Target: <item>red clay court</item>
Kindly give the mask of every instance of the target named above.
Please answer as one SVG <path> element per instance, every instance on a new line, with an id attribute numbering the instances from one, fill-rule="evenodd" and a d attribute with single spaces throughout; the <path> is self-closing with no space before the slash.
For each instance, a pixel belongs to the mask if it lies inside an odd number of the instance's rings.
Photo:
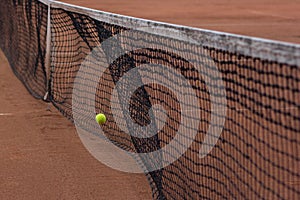
<path id="1" fill-rule="evenodd" d="M 97 160 L 86 150 L 78 136 L 74 125 L 66 118 L 50 103 L 35 99 L 13 73 L 4 54 L 0 52 L 0 139 L 0 199 L 120 199 L 153 199 L 152 192 L 146 176 L 142 174 L 132 174 L 117 171 L 106 166 Z M 147 0 L 143 1 L 131 0 L 127 1 L 105 0 L 100 1 L 94 0 L 87 1 L 79 0 L 65 0 L 64 2 L 94 9 L 136 17 L 158 21 L 244 35 L 300 44 L 300 3 L 296 1 L 263 0 L 245 1 L 236 0 L 224 1 L 211 0 L 161 1 L 153 1 Z M 299 143 L 293 143 L 293 149 L 288 149 L 291 153 L 296 152 L 294 164 L 291 170 L 295 173 L 289 182 L 283 183 L 293 189 L 291 194 L 288 190 L 282 190 L 278 195 L 285 198 L 299 197 L 299 169 Z M 294 127 L 299 129 L 299 106 L 293 114 L 298 118 L 291 122 Z M 287 131 L 287 135 L 298 141 L 300 140 L 299 132 Z M 298 78 L 295 87 L 298 91 L 294 93 L 299 97 L 299 65 L 295 72 Z M 185 171 L 174 171 L 179 174 L 189 174 L 188 170 L 184 172 Z M 215 190 L 222 191 L 221 185 L 217 185 Z M 207 180 L 203 184 L 211 185 L 211 180 Z M 163 184 L 172 184 L 166 180 L 162 180 Z M 271 195 L 264 198 L 268 199 L 275 198 Z M 178 200 L 184 192 L 179 192 Z M 170 195 L 177 193 L 171 190 Z M 225 184 L 231 184 L 224 179 Z M 294 95 L 291 99 L 298 99 Z M 188 187 L 184 191 L 190 191 Z M 294 188 L 298 188 L 296 192 Z"/>

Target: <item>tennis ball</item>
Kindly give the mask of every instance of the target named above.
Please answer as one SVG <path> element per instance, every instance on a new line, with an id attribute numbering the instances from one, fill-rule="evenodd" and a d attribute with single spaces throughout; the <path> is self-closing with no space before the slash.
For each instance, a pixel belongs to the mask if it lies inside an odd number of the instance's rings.
<path id="1" fill-rule="evenodd" d="M 106 121 L 106 116 L 102 113 L 100 113 L 96 115 L 95 119 L 97 122 L 97 123 L 101 125 L 105 123 Z"/>

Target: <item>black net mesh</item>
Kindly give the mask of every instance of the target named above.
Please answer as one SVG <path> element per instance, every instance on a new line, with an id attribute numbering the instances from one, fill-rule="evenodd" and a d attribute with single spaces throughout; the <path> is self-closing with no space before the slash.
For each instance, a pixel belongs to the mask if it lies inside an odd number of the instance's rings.
<path id="1" fill-rule="evenodd" d="M 74 121 L 73 114 L 74 95 L 83 101 L 76 103 L 80 118 L 78 125 L 92 132 L 96 126 L 87 119 L 90 114 L 85 104 L 86 100 L 95 102 L 95 113 L 105 113 L 109 121 L 102 127 L 107 138 L 119 147 L 130 152 L 143 153 L 153 152 L 167 145 L 175 138 L 180 126 L 185 126 L 186 134 L 196 130 L 197 134 L 192 143 L 183 154 L 171 164 L 161 169 L 146 173 L 152 189 L 154 199 L 295 199 L 300 197 L 299 183 L 300 179 L 300 158 L 299 154 L 300 142 L 300 66 L 276 62 L 268 58 L 262 59 L 206 46 L 197 45 L 179 40 L 138 31 L 111 42 L 109 46 L 105 46 L 108 39 L 131 30 L 127 27 L 111 24 L 84 15 L 58 8 L 51 8 L 51 57 L 50 90 L 49 99 L 65 116 Z M 1 4 L 0 27 L 3 35 L 0 44 L 10 61 L 12 67 L 16 73 L 35 96 L 42 96 L 45 92 L 45 77 L 44 63 L 47 7 L 39 3 L 32 1 L 18 5 L 8 1 Z M 119 81 L 131 70 L 145 64 L 152 65 L 163 65 L 178 73 L 170 74 L 148 67 L 143 75 L 138 73 L 131 79 L 125 79 L 123 86 L 133 89 L 134 82 L 144 82 L 154 77 L 157 81 L 136 88 L 131 95 L 128 109 L 121 106 L 117 108 L 112 100 L 112 93 Z M 158 133 L 148 138 L 141 138 L 129 135 L 119 128 L 121 123 L 130 130 L 124 117 L 128 111 L 131 121 L 144 127 L 150 124 L 151 107 L 157 103 L 166 110 L 167 121 Z M 197 98 L 197 104 L 189 105 L 192 113 L 198 107 L 200 111 L 196 119 L 200 119 L 196 127 L 181 125 L 182 119 L 186 113 L 181 110 L 186 105 L 180 104 L 180 98 L 193 96 L 186 90 L 182 90 L 186 85 L 178 85 L 176 74 L 181 74 L 193 89 Z M 225 118 L 224 128 L 216 144 L 208 155 L 203 158 L 199 158 L 199 151 L 205 143 L 204 139 L 208 134 L 208 126 L 216 127 L 220 124 L 211 124 L 211 119 L 215 114 Z M 165 157 L 172 156 L 185 142 L 178 139 L 169 155 L 147 158 L 141 156 L 135 157 L 142 167 L 148 169 L 164 161 Z M 217 99 L 225 96 L 211 92 L 209 88 L 217 86 L 223 80 L 226 96 L 226 112 L 213 112 L 211 95 Z M 87 99 L 92 91 L 88 81 L 97 85 L 94 98 Z M 129 94 L 118 89 L 119 100 L 124 102 Z M 193 62 L 197 62 L 206 67 L 199 74 Z M 92 55 L 88 62 L 84 62 L 97 46 L 102 53 Z M 82 90 L 74 90 L 75 81 L 82 82 Z M 81 67 L 91 70 L 83 76 L 78 73 Z M 158 84 L 161 79 L 168 81 L 168 87 Z M 221 78 L 214 78 L 215 69 L 221 73 Z M 163 45 L 162 49 L 150 48 L 154 44 Z M 119 51 L 125 51 L 121 56 L 113 57 Z M 4 21 L 11 21 L 10 25 L 4 25 Z M 114 108 L 118 115 L 111 113 Z M 33 56 L 28 56 L 29 52 L 34 52 Z M 110 63 L 107 67 L 103 59 Z M 132 46 L 136 50 L 128 51 Z M 143 44 L 150 44 L 146 49 Z M 211 67 L 213 62 L 217 69 Z M 23 15 L 30 13 L 30 17 Z M 161 122 L 157 121 L 156 126 Z"/>
<path id="2" fill-rule="evenodd" d="M 101 78 L 97 79 L 101 66 L 101 59 L 94 58 L 99 68 L 98 75 L 96 70 L 81 79 L 99 80 L 95 98 L 96 104 L 96 111 L 105 113 L 108 117 L 108 122 L 104 127 L 105 133 L 110 140 L 127 150 L 138 152 L 147 152 L 156 150 L 168 144 L 175 135 L 180 123 L 180 106 L 174 94 L 166 88 L 153 84 L 149 84 L 137 89 L 131 98 L 130 111 L 132 120 L 143 126 L 149 123 L 148 111 L 153 104 L 161 104 L 167 111 L 168 119 L 164 127 L 157 135 L 147 139 L 142 139 L 128 135 L 119 129 L 112 115 L 110 97 L 119 79 L 131 69 L 146 63 L 159 64 L 170 66 L 181 73 L 189 82 L 196 91 L 201 111 L 201 115 L 198 133 L 195 140 L 188 150 L 176 161 L 169 166 L 157 171 L 148 174 L 154 194 L 154 198 L 181 199 L 193 199 L 242 198 L 246 199 L 261 198 L 283 198 L 288 199 L 297 197 L 300 193 L 297 184 L 299 180 L 299 136 L 300 126 L 299 93 L 300 67 L 241 55 L 207 47 L 202 48 L 209 53 L 201 57 L 211 57 L 221 73 L 225 84 L 227 101 L 227 113 L 225 125 L 220 138 L 214 149 L 207 157 L 200 159 L 198 154 L 211 117 L 209 92 L 203 78 L 204 74 L 199 75 L 188 61 L 170 52 L 154 49 L 139 49 L 139 43 L 127 43 L 126 39 L 118 42 L 118 46 L 135 45 L 138 50 L 129 53 L 119 58 L 108 67 Z M 90 52 L 108 38 L 128 30 L 127 28 L 114 25 L 95 20 L 87 16 L 58 9 L 52 9 L 52 57 L 52 94 L 53 102 L 67 117 L 72 118 L 72 85 L 82 62 Z M 163 37 L 157 38 L 145 33 L 143 40 L 147 43 L 159 42 L 172 48 L 184 52 L 189 56 L 198 55 L 201 51 L 199 47 Z M 173 79 L 167 75 L 160 72 L 150 72 L 166 79 Z M 85 123 L 85 113 L 83 104 L 82 109 L 82 123 Z M 115 47 L 111 46 L 112 52 L 103 52 L 106 56 L 114 51 Z M 93 63 L 83 67 L 94 67 Z M 148 78 L 138 76 L 134 79 Z M 87 84 L 85 92 L 90 88 Z M 127 87 L 132 87 L 129 81 Z M 183 95 L 185 91 L 178 91 Z M 176 90 L 177 86 L 171 87 Z"/>
<path id="3" fill-rule="evenodd" d="M 0 34 L 1 32 L 0 46 L 7 58 L 16 76 L 21 80 L 32 95 L 37 98 L 42 98 L 45 94 L 47 90 L 47 82 L 45 68 L 46 39 L 47 25 L 47 13 L 48 7 L 36 0 L 26 1 L 1 0 L 0 5 Z"/>

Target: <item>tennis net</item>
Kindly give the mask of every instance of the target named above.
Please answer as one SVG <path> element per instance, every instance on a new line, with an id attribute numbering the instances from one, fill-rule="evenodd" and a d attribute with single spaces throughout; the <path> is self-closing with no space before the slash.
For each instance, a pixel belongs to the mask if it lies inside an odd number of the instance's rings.
<path id="1" fill-rule="evenodd" d="M 65 116 L 87 132 L 97 136 L 98 127 L 89 118 L 100 112 L 107 114 L 108 122 L 101 127 L 107 139 L 119 148 L 135 154 L 135 158 L 148 178 L 155 199 L 279 199 L 297 199 L 300 195 L 300 100 L 300 49 L 299 45 L 242 36 L 163 23 L 123 16 L 76 6 L 55 1 L 37 0 L 1 0 L 0 5 L 0 45 L 17 77 L 22 81 L 30 93 L 37 98 L 49 101 Z M 165 117 L 150 118 L 155 111 L 152 105 L 160 105 L 165 112 Z M 169 146 L 171 150 L 146 157 L 145 155 Z M 148 129 L 140 129 L 130 124 L 125 118 L 142 127 L 151 127 Z M 171 163 L 164 164 L 168 158 L 173 158 Z M 205 147 L 209 148 L 209 152 L 200 152 Z M 155 134 L 149 136 L 149 133 L 159 129 Z"/>

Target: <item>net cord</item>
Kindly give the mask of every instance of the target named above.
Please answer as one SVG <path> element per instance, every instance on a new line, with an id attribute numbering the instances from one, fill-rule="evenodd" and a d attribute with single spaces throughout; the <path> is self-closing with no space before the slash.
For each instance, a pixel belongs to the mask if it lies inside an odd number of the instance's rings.
<path id="1" fill-rule="evenodd" d="M 277 62 L 300 66 L 300 45 L 286 42 L 257 38 L 234 34 L 208 30 L 161 22 L 126 16 L 92 9 L 56 1 L 51 1 L 51 8 L 58 8 L 86 15 L 92 18 L 108 23 L 117 25 L 131 29 L 141 29 L 146 32 L 158 34 L 158 35 L 193 43 L 212 48 L 215 48 L 234 53 L 239 53 L 239 54 Z"/>
<path id="2" fill-rule="evenodd" d="M 277 41 L 239 35 L 207 30 L 172 24 L 125 16 L 78 6 L 52 0 L 38 0 L 48 6 L 47 34 L 46 49 L 46 56 L 45 65 L 47 80 L 47 91 L 44 97 L 45 102 L 48 99 L 50 82 L 51 52 L 51 8 L 61 8 L 70 11 L 72 11 L 87 15 L 95 19 L 109 23 L 127 27 L 133 29 L 141 29 L 149 33 L 153 33 L 154 32 L 162 36 L 178 39 L 201 45 L 233 52 L 238 52 L 244 55 L 261 58 L 294 65 L 300 66 L 300 45 Z"/>

